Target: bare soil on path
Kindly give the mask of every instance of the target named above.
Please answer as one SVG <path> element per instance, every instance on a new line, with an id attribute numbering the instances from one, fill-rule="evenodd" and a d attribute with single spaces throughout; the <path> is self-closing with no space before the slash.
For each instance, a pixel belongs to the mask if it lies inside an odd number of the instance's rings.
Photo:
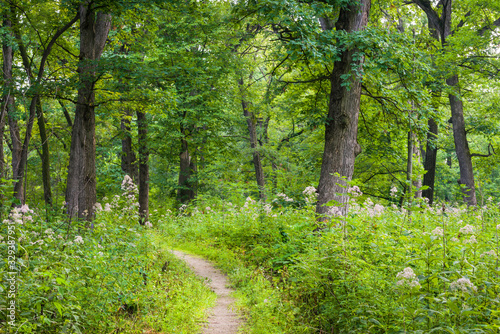
<path id="1" fill-rule="evenodd" d="M 236 312 L 231 309 L 234 304 L 234 299 L 229 295 L 234 291 L 227 287 L 228 283 L 226 276 L 219 270 L 214 267 L 212 263 L 204 259 L 186 254 L 182 252 L 173 250 L 172 253 L 186 262 L 197 275 L 208 279 L 207 285 L 216 293 L 217 297 L 216 305 L 211 311 L 208 319 L 208 323 L 203 330 L 202 334 L 236 334 L 241 321 Z"/>

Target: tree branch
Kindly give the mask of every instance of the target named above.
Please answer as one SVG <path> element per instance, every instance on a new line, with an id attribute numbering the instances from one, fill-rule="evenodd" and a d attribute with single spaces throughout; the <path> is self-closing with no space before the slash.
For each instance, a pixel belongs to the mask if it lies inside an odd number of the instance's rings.
<path id="1" fill-rule="evenodd" d="M 481 154 L 475 153 L 471 154 L 471 157 L 488 157 L 494 154 L 495 154 L 494 148 L 493 147 L 491 143 L 489 143 L 488 148 L 488 154 Z M 490 150 L 491 147 L 491 152 Z"/>

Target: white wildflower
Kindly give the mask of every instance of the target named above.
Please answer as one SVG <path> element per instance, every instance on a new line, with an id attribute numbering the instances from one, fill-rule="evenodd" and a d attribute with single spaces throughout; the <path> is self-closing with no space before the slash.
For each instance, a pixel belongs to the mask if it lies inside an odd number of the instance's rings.
<path id="1" fill-rule="evenodd" d="M 395 197 L 397 192 L 398 192 L 398 189 L 394 186 L 390 189 L 391 197 Z"/>
<path id="2" fill-rule="evenodd" d="M 317 197 L 316 188 L 312 186 L 307 186 L 303 192 L 303 193 L 305 197 L 305 201 L 308 203 L 312 203 L 316 201 Z"/>
<path id="3" fill-rule="evenodd" d="M 34 213 L 34 211 L 30 209 L 29 209 L 28 205 L 24 204 L 24 206 L 23 204 L 19 210 L 21 213 Z"/>
<path id="4" fill-rule="evenodd" d="M 431 232 L 432 234 L 436 236 L 443 236 L 444 234 L 444 232 L 442 228 L 438 227 L 437 227 L 432 231 Z"/>
<path id="5" fill-rule="evenodd" d="M 419 288 L 420 284 L 417 277 L 413 271 L 412 268 L 408 267 L 402 271 L 397 274 L 396 278 L 401 279 L 396 283 L 398 286 L 414 288 L 413 287 Z"/>
<path id="6" fill-rule="evenodd" d="M 459 242 L 459 239 L 455 237 L 454 237 L 450 239 L 450 241 L 457 242 Z"/>
<path id="7" fill-rule="evenodd" d="M 456 281 L 451 283 L 450 285 L 450 289 L 453 291 L 458 290 L 465 292 L 467 292 L 469 289 L 473 291 L 477 291 L 477 289 L 474 285 L 470 280 L 470 279 L 465 278 L 461 278 Z"/>
<path id="8" fill-rule="evenodd" d="M 79 244 L 83 244 L 84 242 L 83 238 L 80 236 L 76 236 L 74 240 L 74 243 Z"/>
<path id="9" fill-rule="evenodd" d="M 147 220 L 144 224 L 146 227 L 151 228 L 153 227 L 152 223 L 148 221 Z"/>
<path id="10" fill-rule="evenodd" d="M 497 257 L 497 255 L 495 251 L 494 250 L 490 250 L 490 251 L 482 253 L 480 256 L 481 258 L 485 256 L 491 256 L 495 258 Z"/>
<path id="11" fill-rule="evenodd" d="M 308 197 L 313 195 L 316 196 L 316 188 L 312 186 L 309 186 L 304 189 L 303 194 Z"/>
<path id="12" fill-rule="evenodd" d="M 383 205 L 377 204 L 376 204 L 373 209 L 376 213 L 382 213 L 384 210 L 385 209 Z"/>
<path id="13" fill-rule="evenodd" d="M 282 199 L 283 201 L 288 202 L 293 202 L 293 199 L 288 197 L 287 195 L 283 193 L 280 193 L 276 195 L 277 197 Z"/>
<path id="14" fill-rule="evenodd" d="M 354 186 L 349 188 L 348 189 L 348 193 L 351 194 L 352 197 L 358 197 L 362 195 L 363 194 L 358 186 Z"/>
<path id="15" fill-rule="evenodd" d="M 94 204 L 94 210 L 95 212 L 99 212 L 103 210 L 102 206 L 101 204 L 97 202 L 97 203 Z"/>
<path id="16" fill-rule="evenodd" d="M 472 235 L 469 240 L 465 240 L 464 242 L 466 243 L 473 244 L 477 244 L 477 241 L 475 236 L 473 235 Z"/>
<path id="17" fill-rule="evenodd" d="M 329 215 L 334 216 L 342 216 L 342 212 L 341 208 L 334 206 L 330 207 L 329 207 L 328 211 Z"/>
<path id="18" fill-rule="evenodd" d="M 474 232 L 474 226 L 467 224 L 467 225 L 461 228 L 460 228 L 459 232 L 463 234 L 473 234 Z"/>

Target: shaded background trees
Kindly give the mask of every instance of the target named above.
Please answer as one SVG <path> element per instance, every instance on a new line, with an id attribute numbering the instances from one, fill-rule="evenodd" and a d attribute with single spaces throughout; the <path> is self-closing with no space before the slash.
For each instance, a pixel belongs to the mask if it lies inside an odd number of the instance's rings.
<path id="1" fill-rule="evenodd" d="M 499 12 L 492 6 L 479 13 L 475 1 L 465 6 L 445 0 L 435 6 L 423 0 L 396 5 L 383 1 L 369 10 L 369 2 L 332 5 L 322 1 L 198 2 L 126 2 L 52 3 L 2 1 L 2 112 L 0 118 L 2 192 L 7 199 L 15 181 L 17 203 L 25 202 L 59 209 L 65 199 L 69 216 L 91 219 L 94 205 L 103 197 L 117 192 L 122 176 L 128 174 L 140 184 L 142 223 L 147 220 L 148 198 L 177 206 L 207 195 L 233 201 L 249 196 L 270 201 L 281 192 L 298 199 L 306 186 L 319 185 L 318 214 L 331 214 L 330 201 L 345 202 L 346 185 L 341 177 L 352 178 L 368 196 L 399 204 L 403 199 L 389 197 L 389 190 L 396 185 L 402 195 L 421 191 L 431 201 L 462 201 L 472 205 L 497 194 L 498 157 L 494 154 L 498 144 L 498 69 L 497 30 Z"/>

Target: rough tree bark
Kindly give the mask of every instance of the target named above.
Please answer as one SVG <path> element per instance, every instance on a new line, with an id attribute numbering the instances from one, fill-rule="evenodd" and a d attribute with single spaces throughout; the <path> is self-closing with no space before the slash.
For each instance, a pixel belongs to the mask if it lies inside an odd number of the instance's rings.
<path id="1" fill-rule="evenodd" d="M 139 167 L 139 222 L 142 226 L 148 221 L 149 217 L 149 152 L 147 140 L 148 129 L 147 125 L 146 114 L 143 112 L 137 111 L 138 135 L 138 145 Z"/>
<path id="2" fill-rule="evenodd" d="M 72 131 L 72 137 L 68 170 L 66 197 L 67 208 L 69 217 L 89 220 L 93 219 L 94 207 L 96 200 L 95 140 L 95 116 L 94 105 L 95 101 L 94 88 L 96 80 L 96 63 L 102 54 L 111 24 L 111 15 L 96 12 L 92 7 L 93 2 L 86 2 L 79 7 L 80 27 L 80 62 L 78 67 L 79 81 L 78 97 Z"/>
<path id="3" fill-rule="evenodd" d="M 258 121 L 253 112 L 249 111 L 249 103 L 246 101 L 245 96 L 243 89 L 243 78 L 241 78 L 238 83 L 240 88 L 241 96 L 241 102 L 243 113 L 247 123 L 247 127 L 249 132 L 250 144 L 252 151 L 253 162 L 254 166 L 257 185 L 259 189 L 259 196 L 262 200 L 266 200 L 265 189 L 265 178 L 262 165 L 262 161 L 261 156 L 259 150 L 259 143 L 257 133 L 257 125 Z"/>
<path id="4" fill-rule="evenodd" d="M 463 104 L 459 97 L 453 94 L 449 94 L 449 98 L 452 115 L 453 134 L 456 154 L 459 164 L 460 174 L 459 185 L 463 187 L 462 189 L 465 201 L 469 205 L 477 205 L 472 161 L 465 128 L 465 122 L 463 112 Z M 454 75 L 446 80 L 448 85 L 454 87 L 458 87 L 458 76 Z"/>
<path id="5" fill-rule="evenodd" d="M 331 88 L 327 120 L 325 126 L 325 143 L 320 178 L 318 188 L 318 199 L 316 209 L 316 214 L 330 216 L 336 212 L 346 215 L 348 211 L 346 181 L 351 180 L 354 170 L 354 163 L 356 155 L 360 153 L 361 149 L 357 141 L 358 121 L 361 92 L 361 85 L 360 78 L 355 75 L 351 75 L 348 87 L 346 87 L 344 77 L 350 73 L 353 68 L 361 66 L 363 61 L 353 59 L 356 50 L 345 48 L 340 55 L 340 60 L 336 61 L 330 77 Z M 362 0 L 340 9 L 339 17 L 335 25 L 337 31 L 353 32 L 363 30 L 367 24 L 371 4 L 371 0 Z M 326 19 L 321 19 L 323 29 L 332 29 L 333 25 Z M 331 206 L 326 203 L 335 200 L 339 204 Z"/>

